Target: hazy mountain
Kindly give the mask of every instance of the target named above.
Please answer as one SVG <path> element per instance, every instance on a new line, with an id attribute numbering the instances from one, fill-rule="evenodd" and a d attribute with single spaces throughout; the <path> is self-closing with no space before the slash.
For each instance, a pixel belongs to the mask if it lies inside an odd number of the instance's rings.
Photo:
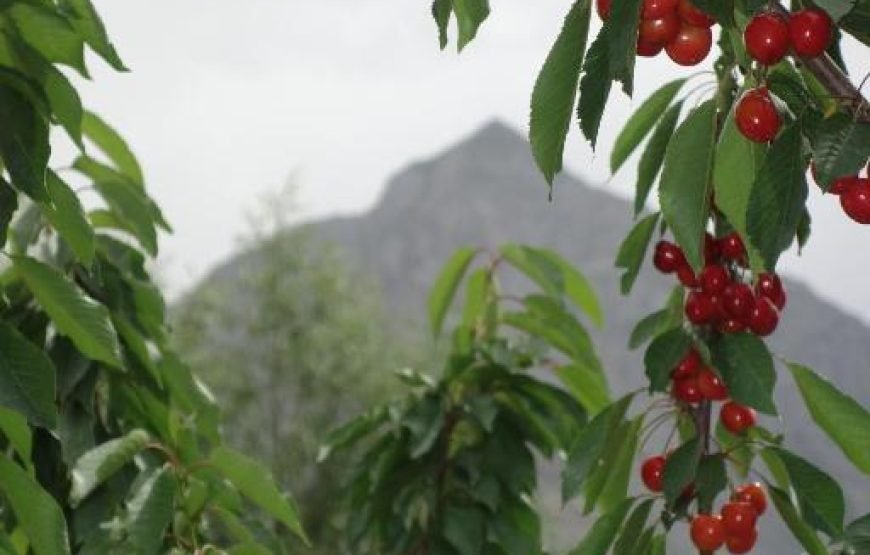
<path id="1" fill-rule="evenodd" d="M 545 185 L 532 160 L 527 143 L 517 132 L 494 122 L 442 154 L 404 169 L 391 180 L 382 199 L 372 211 L 360 216 L 325 220 L 308 226 L 318 236 L 340 245 L 349 260 L 379 280 L 388 306 L 397 317 L 423 322 L 426 294 L 444 260 L 461 244 L 494 248 L 507 241 L 550 247 L 577 263 L 594 284 L 607 310 L 606 328 L 593 334 L 615 393 L 643 384 L 642 352 L 631 352 L 625 347 L 631 329 L 640 318 L 659 307 L 674 282 L 645 268 L 629 298 L 618 294 L 619 273 L 613 267 L 614 254 L 631 221 L 631 204 L 603 191 L 590 188 L 567 175 L 556 181 L 554 200 L 549 203 Z M 865 405 L 870 401 L 868 366 L 870 359 L 870 330 L 857 320 L 825 302 L 800 283 L 788 282 L 789 304 L 771 346 L 776 352 L 819 370 Z M 788 446 L 818 464 L 843 482 L 852 516 L 870 510 L 870 482 L 851 467 L 838 449 L 813 426 L 787 372 L 781 372 L 777 395 L 783 416 L 780 422 L 765 422 L 770 428 L 786 430 Z M 765 515 L 757 553 L 778 554 L 801 552 L 774 514 Z M 563 551 L 585 527 L 570 511 L 550 539 Z M 554 512 L 558 507 L 556 478 L 552 470 L 545 472 L 547 486 L 544 497 Z M 231 279 L 240 264 L 238 257 L 219 268 L 210 279 Z M 676 540 L 668 552 L 683 552 Z"/>

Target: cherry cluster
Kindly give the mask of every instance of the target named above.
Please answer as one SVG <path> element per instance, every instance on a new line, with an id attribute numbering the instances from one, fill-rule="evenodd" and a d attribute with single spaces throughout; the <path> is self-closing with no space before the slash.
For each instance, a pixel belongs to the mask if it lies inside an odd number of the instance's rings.
<path id="1" fill-rule="evenodd" d="M 838 196 L 843 210 L 852 220 L 865 225 L 870 224 L 870 177 L 865 168 L 865 176 L 857 175 L 840 177 L 833 182 L 827 191 Z M 815 167 L 811 165 L 813 175 L 815 179 Z"/>
<path id="2" fill-rule="evenodd" d="M 775 273 L 763 273 L 759 275 L 754 290 L 744 279 L 746 275 L 747 254 L 743 242 L 737 233 L 730 233 L 716 240 L 708 233 L 705 238 L 705 267 L 698 276 L 693 272 L 679 246 L 664 240 L 657 243 L 653 261 L 655 268 L 666 274 L 675 273 L 679 281 L 690 291 L 686 298 L 684 309 L 687 320 L 697 326 L 712 325 L 719 333 L 736 333 L 748 330 L 759 336 L 767 336 L 774 332 L 779 322 L 779 313 L 786 305 L 786 292 L 780 279 Z"/>
<path id="3" fill-rule="evenodd" d="M 719 515 L 699 514 L 693 518 L 690 528 L 690 536 L 697 549 L 704 551 L 715 551 L 725 545 L 730 553 L 741 554 L 749 552 L 756 543 L 758 535 L 756 527 L 758 518 L 765 512 L 767 505 L 766 495 L 761 485 L 757 483 L 743 484 L 734 491 L 729 502 L 723 505 Z"/>
<path id="4" fill-rule="evenodd" d="M 765 67 L 777 64 L 791 51 L 794 55 L 806 58 L 817 57 L 825 52 L 833 38 L 833 22 L 825 11 L 815 8 L 808 8 L 787 15 L 772 11 L 761 12 L 753 17 L 744 31 L 744 41 L 748 55 Z M 752 141 L 764 143 L 772 141 L 777 135 L 782 123 L 778 101 L 764 86 L 746 91 L 738 101 L 735 112 L 736 124 L 741 133 Z"/>
<path id="5" fill-rule="evenodd" d="M 646 57 L 654 57 L 664 50 L 673 61 L 684 66 L 693 66 L 702 62 L 711 51 L 713 39 L 711 27 L 716 23 L 713 18 L 693 5 L 690 0 L 644 0 L 642 10 L 636 49 L 638 55 Z M 609 18 L 612 0 L 596 0 L 596 10 L 603 21 Z"/>

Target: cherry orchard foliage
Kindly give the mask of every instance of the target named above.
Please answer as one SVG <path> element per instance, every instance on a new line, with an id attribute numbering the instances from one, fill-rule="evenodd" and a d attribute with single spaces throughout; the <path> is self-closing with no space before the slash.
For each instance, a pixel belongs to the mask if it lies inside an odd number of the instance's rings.
<path id="1" fill-rule="evenodd" d="M 59 67 L 64 66 L 87 78 L 83 49 L 87 46 L 118 71 L 125 68 L 89 0 L 0 2 L 0 155 L 3 171 L 0 177 L 0 502 L 0 553 L 50 555 L 124 553 L 181 555 L 229 549 L 236 553 L 283 552 L 270 530 L 282 525 L 304 538 L 293 503 L 275 484 L 263 466 L 222 444 L 218 406 L 170 347 L 164 299 L 145 267 L 158 248 L 158 232 L 171 230 L 158 207 L 147 194 L 142 169 L 123 139 L 99 117 L 83 109 L 79 95 Z M 50 131 L 61 127 L 81 150 L 65 170 L 49 169 Z M 78 192 L 89 195 L 87 210 Z"/>
<path id="2" fill-rule="evenodd" d="M 578 433 L 564 473 L 565 500 L 584 495 L 586 513 L 601 508 L 601 516 L 574 553 L 660 553 L 660 540 L 678 519 L 689 522 L 689 537 L 702 554 L 724 549 L 732 553 L 750 553 L 760 534 L 768 501 L 810 555 L 865 552 L 867 516 L 845 525 L 843 493 L 836 481 L 810 462 L 783 448 L 783 437 L 763 428 L 757 414 L 778 415 L 773 395 L 777 379 L 776 362 L 762 338 L 774 333 L 788 297 L 776 273 L 777 260 L 796 243 L 799 249 L 809 240 L 811 217 L 806 205 L 810 185 L 838 196 L 846 215 L 860 224 L 870 223 L 870 183 L 866 174 L 870 148 L 870 108 L 850 80 L 839 54 L 839 38 L 846 32 L 870 47 L 870 0 L 794 2 L 790 11 L 778 3 L 753 0 L 697 0 L 690 4 L 657 0 L 595 1 L 595 9 L 604 26 L 586 51 L 592 7 L 590 0 L 576 0 L 535 84 L 531 102 L 530 143 L 537 163 L 549 184 L 561 169 L 564 144 L 575 106 L 580 129 L 594 147 L 613 81 L 631 96 L 636 58 L 666 51 L 679 66 L 699 62 L 711 47 L 694 28 L 718 25 L 720 37 L 712 76 L 682 75 L 652 94 L 627 121 L 614 146 L 610 167 L 614 174 L 649 136 L 638 167 L 636 217 L 656 184 L 661 212 L 643 215 L 622 244 L 615 263 L 623 270 L 622 291 L 631 289 L 655 235 L 661 236 L 652 255 L 654 266 L 679 282 L 665 307 L 640 321 L 629 342 L 633 349 L 649 342 L 643 361 L 653 402 L 636 417 L 652 423 L 628 441 L 612 442 L 613 422 L 625 419 L 634 395 L 607 407 Z M 809 368 L 783 361 L 791 372 L 813 418 L 860 471 L 870 474 L 865 452 L 870 431 L 870 412 Z M 628 494 L 601 502 L 601 469 L 622 468 L 615 458 L 633 465 L 637 442 L 647 446 L 658 426 L 668 425 L 680 433 L 652 448 L 656 454 L 636 466 L 639 478 L 655 496 L 640 505 Z M 651 510 L 660 503 L 659 517 L 646 525 Z M 443 38 L 450 12 L 440 23 Z M 686 28 L 695 34 L 679 39 Z"/>

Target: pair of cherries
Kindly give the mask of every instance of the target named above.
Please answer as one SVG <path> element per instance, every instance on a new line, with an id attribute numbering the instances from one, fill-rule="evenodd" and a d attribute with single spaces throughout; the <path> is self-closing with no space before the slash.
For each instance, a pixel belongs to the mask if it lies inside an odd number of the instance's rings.
<path id="1" fill-rule="evenodd" d="M 642 5 L 641 20 L 638 31 L 636 51 L 639 56 L 654 57 L 664 50 L 671 59 L 679 65 L 692 66 L 699 64 L 705 59 L 711 50 L 713 41 L 711 28 L 716 21 L 709 15 L 696 7 L 690 0 L 644 0 Z M 599 15 L 604 21 L 609 18 L 612 0 L 596 0 L 596 7 Z"/>
<path id="2" fill-rule="evenodd" d="M 840 203 L 843 210 L 852 220 L 865 225 L 870 224 L 870 177 L 862 177 L 857 175 L 853 176 L 847 176 L 836 179 L 831 185 L 829 192 L 835 195 L 839 196 Z"/>
<path id="3" fill-rule="evenodd" d="M 733 494 L 730 501 L 723 505 L 719 515 L 699 514 L 693 518 L 690 527 L 690 536 L 695 546 L 702 551 L 716 551 L 724 545 L 731 554 L 743 554 L 749 552 L 755 545 L 758 535 L 756 526 L 759 517 L 765 512 L 767 505 L 766 495 L 761 485 L 756 483 L 742 485 Z"/>
<path id="4" fill-rule="evenodd" d="M 779 277 L 772 272 L 759 275 L 755 289 L 742 281 L 736 271 L 732 272 L 730 265 L 745 266 L 747 257 L 745 246 L 737 233 L 732 233 L 716 240 L 708 234 L 705 241 L 705 253 L 706 265 L 700 274 L 696 275 L 688 264 L 682 251 L 677 245 L 667 241 L 661 241 L 656 245 L 653 262 L 657 269 L 665 274 L 674 273 L 682 284 L 691 290 L 686 299 L 684 309 L 687 320 L 697 326 L 713 325 L 720 333 L 736 333 L 748 330 L 759 336 L 768 336 L 774 332 L 779 322 L 779 311 L 783 309 L 787 299 L 785 290 Z"/>
<path id="5" fill-rule="evenodd" d="M 795 55 L 807 58 L 814 58 L 824 53 L 830 44 L 833 37 L 833 21 L 825 11 L 817 8 L 808 8 L 786 15 L 771 11 L 766 11 L 755 15 L 744 30 L 744 41 L 747 52 L 753 59 L 765 66 L 776 65 L 792 50 Z"/>

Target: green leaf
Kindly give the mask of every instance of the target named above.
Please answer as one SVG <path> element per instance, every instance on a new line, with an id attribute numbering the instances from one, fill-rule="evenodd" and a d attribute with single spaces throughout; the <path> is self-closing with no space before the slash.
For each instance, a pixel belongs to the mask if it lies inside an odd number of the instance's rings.
<path id="1" fill-rule="evenodd" d="M 424 455 L 434 446 L 444 427 L 444 413 L 439 398 L 434 395 L 428 395 L 410 407 L 404 418 L 402 423 L 411 433 L 410 458 L 416 459 Z"/>
<path id="2" fill-rule="evenodd" d="M 525 555 L 541 553 L 541 524 L 534 507 L 524 500 L 517 500 L 507 504 L 501 508 L 495 516 L 490 517 L 488 524 L 488 536 L 493 533 L 500 543 L 499 547 L 508 555 Z"/>
<path id="3" fill-rule="evenodd" d="M 633 419 L 627 428 L 626 433 L 619 445 L 617 453 L 608 469 L 608 477 L 598 500 L 598 506 L 605 511 L 609 511 L 614 508 L 627 497 L 629 484 L 634 468 L 633 464 L 644 420 L 643 414 Z"/>
<path id="4" fill-rule="evenodd" d="M 108 36 L 104 25 L 99 15 L 89 0 L 60 0 L 62 5 L 72 25 L 89 46 L 117 71 L 127 71 L 127 70 L 117 53 Z"/>
<path id="5" fill-rule="evenodd" d="M 858 469 L 870 475 L 870 413 L 853 398 L 840 391 L 829 381 L 805 366 L 789 362 L 788 366 L 797 384 L 809 412 L 815 422 L 839 447 Z"/>
<path id="6" fill-rule="evenodd" d="M 675 133 L 667 148 L 659 190 L 659 197 L 662 213 L 678 244 L 682 247 L 688 262 L 698 272 L 704 264 L 703 241 L 709 212 L 715 133 L 716 105 L 712 100 L 706 102 L 690 113 Z"/>
<path id="7" fill-rule="evenodd" d="M 716 498 L 728 485 L 728 480 L 723 455 L 710 455 L 702 458 L 697 470 L 697 476 L 695 480 L 699 506 L 704 507 L 708 507 L 712 506 Z"/>
<path id="8" fill-rule="evenodd" d="M 598 519 L 578 546 L 569 555 L 601 555 L 608 551 L 629 511 L 635 502 L 634 498 L 624 500 L 615 508 Z"/>
<path id="9" fill-rule="evenodd" d="M 379 428 L 389 418 L 389 413 L 385 406 L 376 406 L 338 428 L 330 431 L 320 448 L 317 459 L 318 463 L 326 460 L 336 451 L 350 445 Z"/>
<path id="10" fill-rule="evenodd" d="M 477 252 L 474 248 L 464 247 L 457 250 L 443 268 L 431 290 L 428 301 L 428 308 L 430 324 L 433 334 L 436 338 L 440 333 L 446 313 L 454 298 L 460 282 Z"/>
<path id="11" fill-rule="evenodd" d="M 213 450 L 210 459 L 211 464 L 231 483 L 237 488 L 239 492 L 286 526 L 307 544 L 310 544 L 301 525 L 296 507 L 289 496 L 282 495 L 268 470 L 257 462 L 234 450 L 224 446 L 220 446 Z"/>
<path id="12" fill-rule="evenodd" d="M 157 255 L 158 245 L 157 234 L 154 220 L 151 213 L 151 205 L 149 200 L 142 191 L 129 181 L 115 180 L 117 181 L 95 181 L 94 186 L 109 206 L 119 217 L 124 226 L 139 242 L 146 251 L 153 256 Z"/>
<path id="13" fill-rule="evenodd" d="M 634 555 L 643 553 L 642 546 L 642 538 L 639 531 L 644 529 L 653 505 L 654 499 L 648 499 L 636 506 L 626 521 L 616 542 L 613 549 L 613 555 Z"/>
<path id="14" fill-rule="evenodd" d="M 605 26 L 601 30 L 587 52 L 583 65 L 583 75 L 580 81 L 577 116 L 582 131 L 594 150 L 596 143 L 602 117 L 612 86 L 612 79 L 603 77 L 610 75 L 609 55 L 608 46 L 609 27 Z"/>
<path id="15" fill-rule="evenodd" d="M 814 3 L 825 11 L 830 15 L 834 22 L 838 22 L 846 15 L 850 13 L 857 4 L 857 0 L 816 0 Z"/>
<path id="16" fill-rule="evenodd" d="M 70 493 L 70 504 L 75 507 L 99 486 L 132 460 L 134 456 L 144 449 L 150 440 L 148 433 L 139 429 L 134 429 L 123 436 L 108 441 L 84 453 L 76 462 L 71 472 L 72 476 L 72 487 Z"/>
<path id="17" fill-rule="evenodd" d="M 692 338 L 681 328 L 674 328 L 656 337 L 648 347 L 644 357 L 645 370 L 650 383 L 651 391 L 664 391 L 669 383 L 672 371 L 693 345 Z"/>
<path id="18" fill-rule="evenodd" d="M 611 153 L 610 164 L 610 173 L 616 173 L 622 165 L 662 117 L 685 82 L 684 78 L 670 81 L 656 91 L 634 112 L 625 125 L 617 138 Z"/>
<path id="19" fill-rule="evenodd" d="M 772 145 L 763 165 L 753 184 L 746 215 L 747 231 L 752 245 L 756 247 L 767 269 L 774 269 L 779 256 L 794 241 L 799 221 L 804 209 L 808 194 L 808 189 L 805 176 L 806 164 L 802 154 L 802 139 L 800 129 L 796 124 L 782 133 Z"/>
<path id="20" fill-rule="evenodd" d="M 57 410 L 55 406 L 55 377 L 56 371 L 52 362 L 45 354 L 43 350 L 32 343 L 14 328 L 0 320 L 0 405 L 10 408 L 19 412 L 34 424 L 54 429 L 57 421 Z"/>
<path id="21" fill-rule="evenodd" d="M 534 157 L 547 182 L 551 185 L 555 176 L 562 168 L 564 147 L 576 98 L 581 68 L 587 41 L 590 17 L 590 0 L 575 0 L 564 22 L 563 27 L 550 51 L 538 76 L 532 93 L 529 138 Z"/>
<path id="22" fill-rule="evenodd" d="M 64 64 L 77 69 L 82 75 L 87 76 L 83 54 L 83 41 L 66 19 L 57 14 L 53 9 L 42 5 L 17 2 L 7 9 L 7 13 L 26 42 L 50 62 Z"/>
<path id="23" fill-rule="evenodd" d="M 576 362 L 571 364 L 557 367 L 554 371 L 562 383 L 575 398 L 582 404 L 589 414 L 596 414 L 611 402 L 606 379 L 600 367 L 590 367 Z"/>
<path id="24" fill-rule="evenodd" d="M 8 85 L 0 82 L 0 124 L 3 128 L 0 138 L 0 154 L 11 179 L 12 185 L 36 201 L 41 202 L 49 200 L 45 185 L 45 173 L 50 153 L 48 124 L 21 93 Z"/>
<path id="25" fill-rule="evenodd" d="M 870 46 L 870 5 L 865 0 L 856 4 L 855 8 L 838 23 L 840 27 L 866 46 Z"/>
<path id="26" fill-rule="evenodd" d="M 828 555 L 828 550 L 815 533 L 801 518 L 786 492 L 768 483 L 768 491 L 775 507 L 790 530 L 795 537 L 807 551 L 809 555 Z"/>
<path id="27" fill-rule="evenodd" d="M 870 124 L 855 121 L 854 117 L 839 112 L 833 116 L 822 121 L 815 134 L 813 144 L 813 159 L 817 182 L 824 191 L 828 190 L 832 182 L 839 177 L 855 175 L 865 166 L 870 155 Z"/>
<path id="28" fill-rule="evenodd" d="M 631 290 L 641 267 L 654 231 L 659 220 L 659 213 L 654 213 L 639 221 L 633 228 L 620 246 L 615 263 L 616 267 L 624 270 L 621 280 L 621 293 L 626 296 Z"/>
<path id="29" fill-rule="evenodd" d="M 623 85 L 623 91 L 630 97 L 633 92 L 633 78 L 636 54 L 636 47 L 642 0 L 625 0 L 612 3 L 610 16 L 603 26 L 609 29 L 607 42 L 609 62 L 608 61 L 610 79 L 620 81 Z"/>
<path id="30" fill-rule="evenodd" d="M 17 192 L 11 188 L 7 181 L 0 176 L 0 248 L 3 248 L 6 242 L 9 225 L 18 207 Z"/>
<path id="31" fill-rule="evenodd" d="M 466 281 L 466 288 L 461 322 L 463 326 L 470 328 L 474 328 L 487 313 L 487 309 L 494 300 L 490 298 L 491 281 L 491 277 L 487 268 L 480 268 L 472 273 Z"/>
<path id="32" fill-rule="evenodd" d="M 485 537 L 485 514 L 481 509 L 474 507 L 463 507 L 452 505 L 444 509 L 444 527 L 443 534 L 445 538 L 457 551 L 461 555 L 480 555 Z"/>
<path id="33" fill-rule="evenodd" d="M 0 407 L 0 432 L 5 437 L 7 442 L 13 447 L 23 461 L 30 461 L 32 452 L 32 433 L 26 418 L 19 412 Z"/>
<path id="34" fill-rule="evenodd" d="M 91 112 L 85 112 L 82 122 L 82 130 L 85 136 L 95 144 L 112 162 L 118 170 L 141 188 L 144 183 L 144 177 L 138 161 L 125 141 L 117 132 L 98 116 Z"/>
<path id="35" fill-rule="evenodd" d="M 439 40 L 440 48 L 443 50 L 448 43 L 448 39 L 447 30 L 450 18 L 453 11 L 452 0 L 434 0 L 432 4 L 432 14 L 438 28 L 439 34 Z"/>
<path id="36" fill-rule="evenodd" d="M 64 74 L 48 62 L 41 60 L 44 64 L 42 68 L 43 74 L 43 86 L 51 108 L 58 121 L 64 128 L 75 143 L 81 147 L 81 122 L 83 115 L 82 103 L 77 91 Z"/>
<path id="37" fill-rule="evenodd" d="M 851 522 L 846 528 L 842 536 L 842 540 L 845 546 L 849 547 L 855 551 L 855 555 L 866 555 L 870 554 L 870 513 Z"/>
<path id="38" fill-rule="evenodd" d="M 127 505 L 127 514 L 125 520 L 125 547 L 130 548 L 130 552 L 139 555 L 155 555 L 164 543 L 164 535 L 173 517 L 174 500 L 177 486 L 176 480 L 168 469 L 163 468 L 149 475 L 137 489 L 133 497 Z"/>
<path id="39" fill-rule="evenodd" d="M 72 340 L 80 351 L 89 357 L 117 368 L 121 368 L 117 338 L 112 328 L 106 308 L 83 294 L 75 285 L 53 268 L 32 258 L 16 255 L 13 259 L 15 269 L 31 291 L 38 302 L 51 318 L 58 331 Z"/>
<path id="40" fill-rule="evenodd" d="M 677 448 L 667 459 L 663 474 L 664 493 L 668 503 L 672 504 L 695 479 L 697 475 L 703 447 L 697 436 Z"/>
<path id="41" fill-rule="evenodd" d="M 667 307 L 658 311 L 651 313 L 639 321 L 632 331 L 629 341 L 629 348 L 633 350 L 639 347 L 652 338 L 680 325 L 682 321 L 683 307 L 683 291 L 681 286 L 677 286 L 668 301 Z"/>
<path id="42" fill-rule="evenodd" d="M 725 27 L 732 27 L 735 25 L 734 20 L 734 0 L 694 0 L 693 4 L 697 7 L 715 18 L 718 23 Z"/>
<path id="43" fill-rule="evenodd" d="M 756 409 L 770 415 L 776 415 L 777 411 L 773 400 L 773 393 L 776 380 L 776 375 L 773 360 L 763 340 L 749 333 L 722 335 L 712 346 L 712 357 L 714 366 L 722 376 L 728 388 L 731 398 L 739 403 Z"/>
<path id="44" fill-rule="evenodd" d="M 46 218 L 70 247 L 80 261 L 86 266 L 90 266 L 93 261 L 95 246 L 93 229 L 85 216 L 82 206 L 75 192 L 52 170 L 48 170 L 46 177 L 46 183 L 53 204 L 40 206 Z"/>
<path id="45" fill-rule="evenodd" d="M 35 555 L 70 555 L 69 538 L 63 512 L 52 496 L 40 487 L 31 476 L 4 456 L 0 456 L 0 492 L 15 515 L 18 525 L 29 539 L 30 547 Z"/>
<path id="46" fill-rule="evenodd" d="M 828 475 L 807 461 L 791 452 L 777 447 L 774 451 L 783 463 L 787 471 L 806 521 L 831 537 L 835 537 L 842 532 L 845 513 L 845 503 L 843 491 L 838 483 Z"/>
<path id="47" fill-rule="evenodd" d="M 454 13 L 457 21 L 458 33 L 457 46 L 459 51 L 462 51 L 464 47 L 474 39 L 481 24 L 486 20 L 490 13 L 489 0 L 452 0 Z"/>
<path id="48" fill-rule="evenodd" d="M 638 173 L 634 205 L 635 217 L 643 211 L 651 189 L 662 166 L 667 149 L 677 125 L 682 108 L 682 100 L 669 108 L 661 118 L 656 127 L 641 156 L 638 166 Z"/>

